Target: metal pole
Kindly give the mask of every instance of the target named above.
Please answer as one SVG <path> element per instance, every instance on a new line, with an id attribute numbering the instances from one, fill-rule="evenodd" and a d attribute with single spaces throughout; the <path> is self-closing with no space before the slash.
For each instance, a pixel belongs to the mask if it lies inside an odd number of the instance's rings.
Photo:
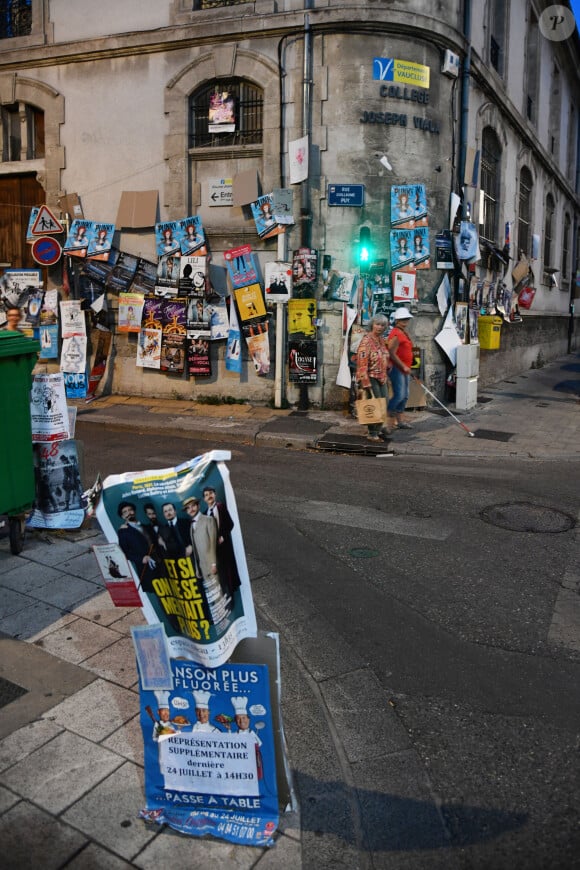
<path id="1" fill-rule="evenodd" d="M 465 176 L 468 130 L 469 104 L 470 71 L 471 51 L 471 0 L 465 0 L 464 19 L 464 36 L 467 42 L 467 50 L 466 55 L 463 61 L 461 103 L 459 172 L 458 187 L 461 192 L 465 184 Z M 463 219 L 467 219 L 466 208 L 467 204 L 464 196 L 463 198 L 462 211 Z"/>
<path id="2" fill-rule="evenodd" d="M 312 39 L 309 14 L 304 15 L 304 42 L 303 75 L 302 128 L 302 135 L 307 138 L 308 157 L 310 162 L 311 126 L 311 99 L 312 77 Z M 310 197 L 310 182 L 308 177 L 302 182 L 301 189 L 301 247 L 311 247 L 312 235 L 312 221 Z M 309 404 L 308 387 L 304 384 L 299 384 L 299 394 L 298 409 L 304 411 L 308 410 Z M 305 0 L 304 9 L 311 9 L 311 0 Z"/>
<path id="3" fill-rule="evenodd" d="M 276 338 L 275 361 L 275 387 L 274 404 L 275 408 L 282 408 L 284 400 L 285 375 L 285 364 L 284 351 L 286 343 L 286 334 L 285 323 L 286 307 L 284 303 L 280 302 L 276 302 Z M 277 257 L 279 261 L 285 261 L 287 257 L 287 237 L 285 231 L 277 236 L 278 242 Z"/>

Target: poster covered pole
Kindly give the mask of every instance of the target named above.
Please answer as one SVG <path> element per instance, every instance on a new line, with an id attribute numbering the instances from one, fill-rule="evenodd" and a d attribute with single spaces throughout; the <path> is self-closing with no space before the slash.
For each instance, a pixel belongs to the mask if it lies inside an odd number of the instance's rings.
<path id="1" fill-rule="evenodd" d="M 285 368 L 284 351 L 286 342 L 285 315 L 285 305 L 281 302 L 276 302 L 276 330 L 275 367 L 275 384 L 274 407 L 279 409 L 283 407 L 284 399 L 284 374 Z M 287 241 L 286 230 L 277 236 L 278 243 L 277 256 L 278 260 L 284 262 L 286 258 Z"/>

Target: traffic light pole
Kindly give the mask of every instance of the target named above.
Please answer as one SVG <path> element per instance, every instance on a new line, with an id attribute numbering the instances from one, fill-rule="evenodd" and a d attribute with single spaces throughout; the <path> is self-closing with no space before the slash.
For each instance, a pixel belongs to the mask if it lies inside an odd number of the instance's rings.
<path id="1" fill-rule="evenodd" d="M 285 319 L 286 311 L 286 305 L 282 302 L 275 302 L 276 314 L 276 338 L 275 361 L 275 382 L 274 407 L 279 409 L 283 407 L 284 400 L 285 364 L 284 352 L 286 344 L 286 323 Z M 286 230 L 278 235 L 278 242 L 277 257 L 279 261 L 285 262 L 287 258 L 287 241 Z"/>
<path id="2" fill-rule="evenodd" d="M 307 137 L 307 142 L 310 176 L 311 114 L 312 67 L 312 38 L 309 15 L 306 13 L 304 17 L 304 42 L 303 75 L 302 133 L 303 137 Z M 301 247 L 311 247 L 311 226 L 312 218 L 310 202 L 310 182 L 309 177 L 302 182 L 301 197 Z M 299 393 L 298 410 L 307 411 L 309 407 L 308 385 L 299 384 Z M 311 0 L 304 0 L 304 10 L 311 8 Z"/>

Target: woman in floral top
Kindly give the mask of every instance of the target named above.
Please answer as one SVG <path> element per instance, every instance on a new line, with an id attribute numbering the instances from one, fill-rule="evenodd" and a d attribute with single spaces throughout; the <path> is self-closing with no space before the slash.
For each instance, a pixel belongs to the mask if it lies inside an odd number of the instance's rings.
<path id="1" fill-rule="evenodd" d="M 373 396 L 384 399 L 386 416 L 387 384 L 387 376 L 390 359 L 384 333 L 389 324 L 388 318 L 380 313 L 370 320 L 370 330 L 363 338 L 360 343 L 357 355 L 357 362 L 356 379 L 361 389 L 370 390 Z M 391 433 L 381 424 L 368 424 L 368 440 L 375 442 L 386 439 Z"/>

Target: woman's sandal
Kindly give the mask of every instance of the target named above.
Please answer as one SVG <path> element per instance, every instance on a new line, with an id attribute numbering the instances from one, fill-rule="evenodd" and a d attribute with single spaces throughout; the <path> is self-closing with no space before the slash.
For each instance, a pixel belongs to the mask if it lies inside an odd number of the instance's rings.
<path id="1" fill-rule="evenodd" d="M 381 440 L 381 438 L 377 435 L 373 436 L 369 435 L 368 437 L 367 435 L 367 440 L 373 442 L 380 442 Z"/>
<path id="2" fill-rule="evenodd" d="M 406 422 L 399 422 L 397 428 L 401 429 L 405 429 L 409 430 L 414 428 L 412 425 Z"/>

